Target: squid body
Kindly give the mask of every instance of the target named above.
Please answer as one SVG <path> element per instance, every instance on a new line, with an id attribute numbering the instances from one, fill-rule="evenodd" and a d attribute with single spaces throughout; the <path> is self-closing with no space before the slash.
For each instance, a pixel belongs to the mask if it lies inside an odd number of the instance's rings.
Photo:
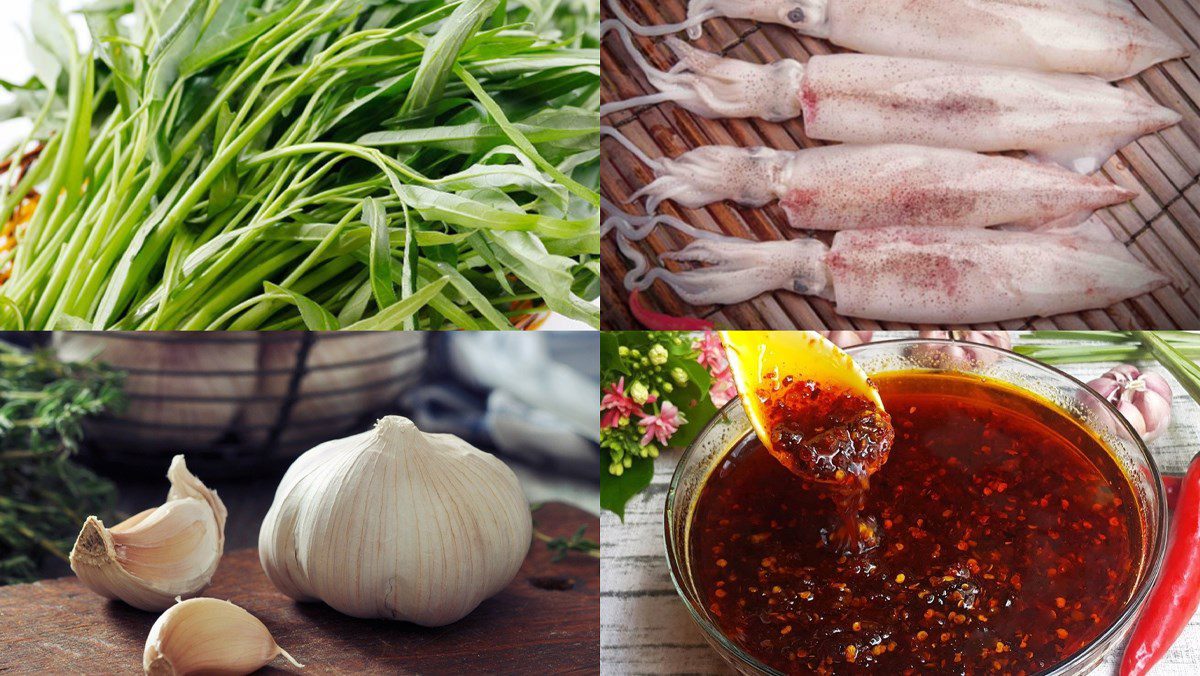
<path id="1" fill-rule="evenodd" d="M 688 22 L 673 29 L 688 28 L 690 36 L 699 38 L 701 21 L 721 16 L 788 25 L 803 34 L 828 39 L 834 44 L 863 53 L 924 58 L 1009 66 L 1045 71 L 1087 74 L 1111 80 L 1129 77 L 1157 63 L 1185 56 L 1187 52 L 1179 43 L 1141 16 L 1127 0 L 690 0 Z"/>
<path id="2" fill-rule="evenodd" d="M 1071 226 L 1085 220 L 1094 210 L 1132 199 L 1136 194 L 1099 177 L 1082 175 L 1054 166 L 966 151 L 907 145 L 836 145 L 794 151 L 707 145 L 676 158 L 656 161 L 642 156 L 655 170 L 658 178 L 633 196 L 633 200 L 647 195 L 646 212 L 655 213 L 660 202 L 668 199 L 692 209 L 726 199 L 754 208 L 778 199 L 793 228 L 837 230 L 905 225 L 948 227 L 983 227 L 1005 224 L 1031 228 Z"/>
<path id="3" fill-rule="evenodd" d="M 622 25 L 614 21 L 605 25 L 618 31 L 658 94 L 605 105 L 601 111 L 606 114 L 641 104 L 672 100 L 693 113 L 709 117 L 759 117 L 774 122 L 803 116 L 806 134 L 813 139 L 863 144 L 902 143 L 986 152 L 1024 150 L 1040 160 L 1053 162 L 1084 174 L 1097 170 L 1115 151 L 1142 136 L 1179 123 L 1181 115 L 1142 96 L 1088 76 L 1039 72 L 995 66 L 857 54 L 814 55 L 806 64 L 787 59 L 765 66 L 722 57 L 696 49 L 673 37 L 667 42 L 680 60 L 670 72 L 656 70 L 637 52 Z"/>
<path id="4" fill-rule="evenodd" d="M 646 288 L 658 279 L 667 283 L 686 301 L 694 305 L 739 303 L 767 292 L 782 290 L 834 300 L 840 315 L 883 321 L 953 325 L 986 323 L 1103 308 L 1167 285 L 1168 278 L 1140 263 L 1120 242 L 1083 235 L 912 227 L 896 227 L 838 232 L 831 247 L 812 239 L 760 243 L 700 232 L 680 223 L 691 234 L 702 237 L 680 251 L 662 255 L 664 259 L 704 264 L 708 267 L 674 273 L 661 268 L 647 270 L 643 260 L 626 280 L 628 287 Z M 625 246 L 626 254 L 637 259 L 639 254 Z M 671 221 L 659 216 L 654 222 Z"/>

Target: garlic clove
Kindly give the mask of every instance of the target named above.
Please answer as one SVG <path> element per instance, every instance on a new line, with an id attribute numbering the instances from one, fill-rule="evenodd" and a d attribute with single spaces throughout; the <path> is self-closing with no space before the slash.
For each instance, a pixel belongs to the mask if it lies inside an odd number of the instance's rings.
<path id="1" fill-rule="evenodd" d="M 153 625 L 147 638 L 143 658 L 144 673 L 159 676 L 183 676 L 201 673 L 248 674 L 257 670 L 281 656 L 299 668 L 304 666 L 276 644 L 267 627 L 249 612 L 232 603 L 212 598 L 195 598 L 172 605 Z"/>
<path id="2" fill-rule="evenodd" d="M 172 485 L 167 501 L 159 507 L 146 510 L 111 528 L 106 528 L 101 520 L 93 516 L 88 517 L 70 554 L 71 568 L 87 587 L 106 598 L 119 599 L 142 610 L 157 611 L 171 607 L 177 597 L 195 596 L 211 581 L 223 550 L 226 510 L 215 491 L 211 491 L 187 470 L 182 456 L 175 456 L 168 473 Z"/>

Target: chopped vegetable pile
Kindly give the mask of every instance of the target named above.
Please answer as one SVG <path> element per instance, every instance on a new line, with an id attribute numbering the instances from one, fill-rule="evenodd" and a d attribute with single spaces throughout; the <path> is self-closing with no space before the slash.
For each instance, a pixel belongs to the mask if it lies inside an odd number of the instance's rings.
<path id="1" fill-rule="evenodd" d="M 92 36 L 92 55 L 75 51 L 73 30 L 54 2 L 34 2 L 33 60 L 38 77 L 26 84 L 0 83 L 13 97 L 12 113 L 35 121 L 32 135 L 12 152 L 8 166 L 25 168 L 25 151 L 45 143 L 26 172 L 8 171 L 0 189 L 0 224 L 16 222 L 17 211 L 41 194 L 27 223 L 15 227 L 16 247 L 0 247 L 0 270 L 11 268 L 11 280 L 0 279 L 0 327 L 19 329 L 508 329 L 528 315 L 551 310 L 598 327 L 599 223 L 599 101 L 598 0 L 93 0 L 84 14 Z"/>

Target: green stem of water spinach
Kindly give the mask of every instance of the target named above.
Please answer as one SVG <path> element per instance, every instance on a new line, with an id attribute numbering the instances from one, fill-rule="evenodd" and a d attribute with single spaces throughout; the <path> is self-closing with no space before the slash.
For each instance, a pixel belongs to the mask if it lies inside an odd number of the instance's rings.
<path id="1" fill-rule="evenodd" d="M 598 265 L 598 0 L 565 0 L 549 5 L 473 0 L 446 3 L 436 0 L 134 0 L 97 6 L 89 16 L 94 51 L 62 59 L 60 86 L 37 89 L 26 114 L 37 120 L 29 143 L 45 143 L 39 158 L 21 182 L 1 175 L 0 214 L 7 216 L 40 184 L 45 191 L 12 256 L 13 276 L 0 289 L 0 328 L 242 329 L 299 328 L 510 328 L 521 301 L 599 326 L 594 290 Z M 134 10 L 145 21 L 123 21 Z"/>

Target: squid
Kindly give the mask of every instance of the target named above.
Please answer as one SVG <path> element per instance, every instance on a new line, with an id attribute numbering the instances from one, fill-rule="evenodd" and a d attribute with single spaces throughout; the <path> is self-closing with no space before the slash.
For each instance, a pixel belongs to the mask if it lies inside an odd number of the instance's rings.
<path id="1" fill-rule="evenodd" d="M 604 134 L 613 137 L 655 171 L 657 179 L 634 194 L 630 201 L 646 196 L 646 212 L 655 213 L 662 201 L 671 200 L 685 207 L 696 208 L 727 199 L 755 209 L 778 199 L 792 227 L 800 229 L 838 230 L 906 225 L 973 228 L 1007 224 L 1023 229 L 1043 229 L 1073 226 L 1085 220 L 1097 209 L 1130 200 L 1138 194 L 1098 177 L 1082 175 L 1055 166 L 1037 164 L 1009 157 L 984 155 L 967 151 L 906 145 L 836 145 L 793 151 L 725 146 L 704 146 L 672 159 L 652 160 L 613 128 L 601 127 Z"/>
<path id="2" fill-rule="evenodd" d="M 888 56 L 915 57 L 1013 67 L 1042 71 L 1087 74 L 1110 80 L 1128 78 L 1155 64 L 1187 56 L 1188 50 L 1147 20 L 1127 0 L 690 0 L 685 23 L 652 27 L 636 26 L 615 0 L 609 0 L 613 13 L 642 35 L 665 35 L 686 29 L 692 39 L 700 37 L 702 22 L 722 16 L 785 25 L 804 35 L 826 39 L 836 45 L 859 52 Z"/>
<path id="3" fill-rule="evenodd" d="M 861 144 L 899 143 L 987 152 L 1026 150 L 1036 161 L 1051 162 L 1081 173 L 1093 173 L 1120 148 L 1140 137 L 1180 123 L 1183 116 L 1144 97 L 1087 76 L 1058 73 L 1044 73 L 996 66 L 857 54 L 817 55 L 804 64 L 788 58 L 765 66 L 705 53 L 673 37 L 666 41 L 680 61 L 669 73 L 656 69 L 637 51 L 623 25 L 610 19 L 603 27 L 617 30 L 628 49 L 658 93 L 605 105 L 600 112 L 605 115 L 639 105 L 671 101 L 704 117 L 759 117 L 772 122 L 803 117 L 805 132 L 812 139 Z"/>
<path id="4" fill-rule="evenodd" d="M 644 290 L 659 279 L 673 288 L 683 300 L 693 305 L 732 305 L 771 291 L 787 291 L 831 300 L 841 315 L 871 320 L 944 325 L 978 324 L 1104 308 L 1165 286 L 1170 279 L 1138 261 L 1119 241 L 1073 233 L 1008 232 L 904 226 L 839 231 L 830 247 L 815 239 L 754 242 L 703 231 L 664 215 L 646 219 L 624 215 L 606 220 L 605 231 L 617 230 L 621 251 L 636 263 L 625 280 L 627 288 Z M 663 259 L 709 266 L 680 272 L 651 266 L 631 244 L 662 223 L 697 238 L 682 250 L 661 255 Z"/>

